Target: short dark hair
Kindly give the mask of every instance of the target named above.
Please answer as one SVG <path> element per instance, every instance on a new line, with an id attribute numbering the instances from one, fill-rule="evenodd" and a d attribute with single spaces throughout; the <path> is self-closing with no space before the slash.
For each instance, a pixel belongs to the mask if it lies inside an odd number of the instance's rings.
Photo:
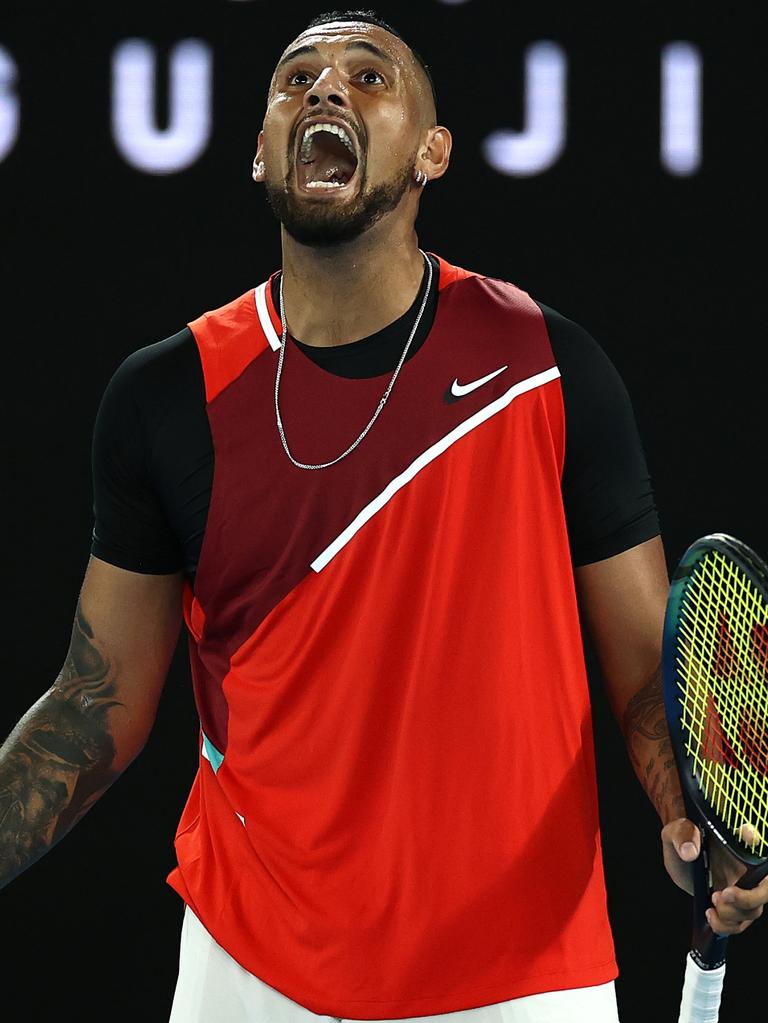
<path id="1" fill-rule="evenodd" d="M 364 22 L 378 26 L 396 37 L 406 44 L 425 73 L 431 89 L 435 110 L 437 106 L 437 99 L 434 81 L 429 67 L 419 53 L 407 42 L 399 31 L 385 21 L 375 12 L 371 10 L 348 10 L 326 12 L 315 17 L 306 27 L 305 31 L 332 22 Z"/>

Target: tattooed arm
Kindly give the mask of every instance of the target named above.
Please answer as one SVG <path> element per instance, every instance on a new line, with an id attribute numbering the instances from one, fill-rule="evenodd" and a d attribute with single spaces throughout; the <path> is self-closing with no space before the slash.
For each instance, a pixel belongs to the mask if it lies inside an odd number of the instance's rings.
<path id="1" fill-rule="evenodd" d="M 684 803 L 665 715 L 660 664 L 659 663 L 644 686 L 632 696 L 625 708 L 621 724 L 633 768 L 664 824 L 686 815 Z"/>
<path id="2" fill-rule="evenodd" d="M 664 713 L 660 670 L 664 612 L 669 587 L 666 563 L 660 538 L 655 538 L 608 559 L 576 569 L 576 579 L 582 613 L 597 651 L 607 692 L 615 717 L 622 730 L 634 770 L 661 818 L 662 850 L 666 869 L 677 885 L 690 893 L 692 889 L 691 861 L 698 856 L 698 829 L 687 819 Z"/>
<path id="3" fill-rule="evenodd" d="M 181 624 L 181 575 L 146 575 L 123 570 L 92 557 L 89 561 L 76 610 L 69 649 L 63 666 L 53 685 L 22 718 L 0 749 L 0 889 L 42 856 L 74 826 L 138 754 L 148 738 Z"/>
<path id="4" fill-rule="evenodd" d="M 634 770 L 662 820 L 661 841 L 665 868 L 675 883 L 690 894 L 694 891 L 691 864 L 700 853 L 700 834 L 697 825 L 687 819 L 664 712 L 660 662 L 664 612 L 669 582 L 660 539 L 646 542 L 619 555 L 575 570 L 581 606 L 599 657 L 608 694 L 615 716 L 620 723 Z M 739 934 L 761 915 L 768 895 L 768 882 L 749 893 L 732 886 L 745 869 L 720 843 L 713 843 L 711 864 L 717 890 L 707 916 L 712 929 L 719 934 Z"/>
<path id="5" fill-rule="evenodd" d="M 661 664 L 664 615 L 669 589 L 669 578 L 661 537 L 656 537 L 611 558 L 575 570 L 581 608 L 598 656 L 608 698 L 623 733 L 630 759 L 640 782 L 664 824 L 685 814 L 664 708 Z"/>
<path id="6" fill-rule="evenodd" d="M 575 569 L 581 608 L 600 661 L 609 701 L 623 734 L 634 770 L 664 824 L 686 815 L 665 718 L 661 682 L 661 650 L 664 614 L 669 585 L 666 563 L 661 540 L 657 537 L 611 558 Z"/>

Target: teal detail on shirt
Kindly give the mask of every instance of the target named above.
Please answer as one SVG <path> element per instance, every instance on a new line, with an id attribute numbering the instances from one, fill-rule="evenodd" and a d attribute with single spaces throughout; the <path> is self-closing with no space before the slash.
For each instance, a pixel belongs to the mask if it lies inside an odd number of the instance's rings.
<path id="1" fill-rule="evenodd" d="M 201 729 L 203 742 L 204 754 L 209 761 L 216 774 L 225 756 L 218 751 Z"/>

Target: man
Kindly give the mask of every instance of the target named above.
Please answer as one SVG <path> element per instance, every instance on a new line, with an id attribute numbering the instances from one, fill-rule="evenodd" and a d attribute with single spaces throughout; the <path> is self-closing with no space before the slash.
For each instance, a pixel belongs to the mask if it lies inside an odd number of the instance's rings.
<path id="1" fill-rule="evenodd" d="M 133 353 L 118 369 L 105 392 L 94 433 L 95 530 L 67 659 L 53 686 L 26 714 L 0 751 L 0 882 L 7 883 L 60 839 L 139 753 L 149 733 L 184 611 L 200 725 L 200 766 L 175 839 L 179 863 L 168 879 L 186 903 L 173 1023 L 438 1018 L 453 1012 L 462 1023 L 616 1021 L 616 965 L 605 906 L 589 705 L 577 609 L 579 599 L 635 769 L 661 816 L 664 862 L 675 883 L 688 890 L 699 836 L 685 814 L 669 750 L 659 685 L 660 626 L 669 582 L 645 465 L 626 393 L 607 359 L 585 331 L 506 282 L 482 277 L 419 249 L 414 228 L 420 197 L 448 169 L 452 136 L 438 123 L 431 79 L 422 61 L 394 30 L 368 11 L 320 15 L 287 49 L 274 73 L 253 171 L 282 225 L 282 272 L 173 337 Z M 750 893 L 730 887 L 743 869 L 722 857 L 710 922 L 717 933 L 740 933 L 763 911 L 768 881 Z"/>

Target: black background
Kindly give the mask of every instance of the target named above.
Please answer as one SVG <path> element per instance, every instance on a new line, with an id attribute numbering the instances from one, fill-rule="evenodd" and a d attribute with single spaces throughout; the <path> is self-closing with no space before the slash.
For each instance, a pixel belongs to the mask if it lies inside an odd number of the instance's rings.
<path id="1" fill-rule="evenodd" d="M 764 379 L 762 177 L 765 163 L 765 56 L 759 27 L 746 7 L 688 3 L 494 5 L 482 0 L 451 6 L 428 0 L 413 5 L 400 1 L 378 7 L 431 62 L 439 93 L 439 120 L 454 132 L 454 157 L 447 177 L 427 188 L 418 225 L 420 243 L 454 263 L 511 281 L 586 327 L 607 350 L 630 389 L 654 481 L 670 566 L 695 537 L 714 530 L 730 532 L 768 555 L 763 447 Z M 92 531 L 90 441 L 96 410 L 108 378 L 127 353 L 165 337 L 263 280 L 280 263 L 279 230 L 249 174 L 270 75 L 281 50 L 323 6 L 223 0 L 193 5 L 135 0 L 131 5 L 3 3 L 0 42 L 18 63 L 23 126 L 17 144 L 0 166 L 0 254 L 4 380 L 2 409 L 5 614 L 0 731 L 4 736 L 55 678 L 66 652 Z M 144 753 L 64 842 L 0 894 L 2 1010 L 15 1020 L 166 1020 L 175 982 L 182 903 L 163 880 L 173 864 L 172 836 L 195 771 L 198 729 L 182 637 L 168 680 L 154 732 Z M 617 986 L 623 1023 L 675 1021 L 689 932 L 689 901 L 663 873 L 656 816 L 634 777 L 593 670 L 596 732 L 609 905 L 621 971 Z M 166 49 L 185 37 L 203 38 L 215 48 L 214 132 L 200 161 L 182 173 L 160 177 L 138 172 L 120 159 L 110 135 L 110 56 L 117 43 L 135 35 Z M 543 38 L 559 42 L 569 58 L 569 131 L 566 152 L 548 172 L 522 180 L 499 175 L 482 160 L 481 142 L 493 129 L 522 127 L 522 58 L 526 45 Z M 659 56 L 662 45 L 678 38 L 698 45 L 704 62 L 704 135 L 702 168 L 691 177 L 672 177 L 659 162 Z M 736 1020 L 754 1005 L 767 938 L 762 919 L 732 943 L 721 1020 Z M 568 838 L 552 820 L 552 839 L 568 857 Z"/>

